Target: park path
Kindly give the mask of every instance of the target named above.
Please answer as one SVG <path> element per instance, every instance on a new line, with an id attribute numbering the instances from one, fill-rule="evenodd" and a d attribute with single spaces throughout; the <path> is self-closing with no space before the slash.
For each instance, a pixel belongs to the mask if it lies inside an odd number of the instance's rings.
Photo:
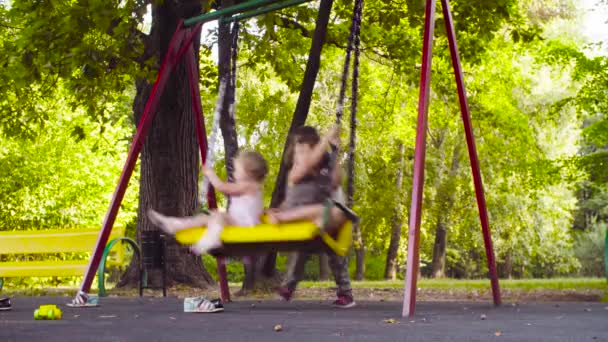
<path id="1" fill-rule="evenodd" d="M 419 302 L 416 317 L 409 319 L 400 317 L 401 303 L 393 301 L 362 301 L 357 307 L 346 310 L 334 309 L 328 301 L 296 301 L 288 303 L 273 300 L 261 301 L 238 301 L 227 304 L 225 312 L 216 314 L 187 314 L 182 312 L 182 302 L 177 298 L 146 297 L 142 298 L 103 298 L 99 308 L 73 309 L 65 306 L 71 297 L 13 297 L 13 311 L 0 312 L 0 341 L 197 341 L 363 341 L 608 341 L 608 303 L 546 303 L 506 304 L 498 308 L 479 302 Z M 59 321 L 34 321 L 32 312 L 39 304 L 60 304 L 65 317 Z M 281 326 L 281 331 L 274 331 L 277 325 Z"/>

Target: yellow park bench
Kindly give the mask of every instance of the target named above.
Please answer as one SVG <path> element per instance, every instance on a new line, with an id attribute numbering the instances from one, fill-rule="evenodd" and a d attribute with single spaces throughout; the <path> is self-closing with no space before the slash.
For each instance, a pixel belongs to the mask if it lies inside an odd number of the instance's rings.
<path id="1" fill-rule="evenodd" d="M 63 253 L 89 253 L 94 249 L 99 233 L 99 229 L 91 229 L 69 230 L 14 231 L 6 231 L 0 232 L 0 255 Z M 31 261 L 27 260 L 0 262 L 0 291 L 2 288 L 3 278 L 16 277 L 57 277 L 84 276 L 88 265 L 89 257 L 82 260 L 58 260 L 52 259 Z M 122 245 L 117 248 L 111 248 L 120 241 L 125 241 L 131 245 L 139 258 L 140 250 L 136 243 L 131 239 L 124 237 L 125 231 L 124 227 L 114 227 L 111 234 L 100 266 L 98 275 L 100 295 L 105 295 L 103 273 L 106 264 L 114 266 L 123 265 L 125 261 L 125 249 Z"/>

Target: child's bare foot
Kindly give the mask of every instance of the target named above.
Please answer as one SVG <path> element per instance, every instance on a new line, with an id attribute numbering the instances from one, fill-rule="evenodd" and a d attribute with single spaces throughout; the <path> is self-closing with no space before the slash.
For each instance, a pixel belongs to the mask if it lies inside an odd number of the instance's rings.
<path id="1" fill-rule="evenodd" d="M 178 229 L 179 225 L 179 220 L 175 218 L 165 216 L 151 209 L 149 209 L 147 213 L 149 218 L 153 224 L 160 228 L 165 232 L 170 235 L 174 235 Z"/>
<path id="2" fill-rule="evenodd" d="M 200 255 L 208 253 L 208 252 L 221 246 L 222 244 L 219 236 L 213 236 L 205 235 L 198 241 L 190 247 L 190 251 L 196 255 Z"/>

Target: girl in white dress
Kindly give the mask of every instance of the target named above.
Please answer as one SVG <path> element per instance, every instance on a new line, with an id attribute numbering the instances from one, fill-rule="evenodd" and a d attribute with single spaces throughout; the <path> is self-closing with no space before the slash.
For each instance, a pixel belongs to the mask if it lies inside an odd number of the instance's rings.
<path id="1" fill-rule="evenodd" d="M 172 235 L 181 230 L 190 228 L 207 226 L 207 230 L 203 237 L 191 247 L 192 252 L 199 255 L 221 246 L 220 236 L 224 226 L 228 225 L 249 227 L 259 224 L 263 211 L 263 201 L 262 186 L 268 171 L 267 162 L 260 153 L 253 151 L 245 151 L 239 153 L 234 162 L 234 182 L 223 182 L 212 169 L 205 167 L 203 172 L 215 189 L 230 197 L 230 206 L 227 212 L 214 212 L 209 215 L 205 214 L 182 218 L 165 216 L 151 209 L 147 212 L 151 221 L 168 234 Z"/>

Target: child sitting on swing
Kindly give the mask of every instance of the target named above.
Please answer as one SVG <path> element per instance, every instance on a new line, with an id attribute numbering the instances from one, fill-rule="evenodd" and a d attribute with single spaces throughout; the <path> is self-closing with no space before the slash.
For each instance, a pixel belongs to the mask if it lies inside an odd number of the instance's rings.
<path id="1" fill-rule="evenodd" d="M 263 201 L 262 186 L 268 171 L 267 162 L 260 153 L 253 151 L 240 151 L 234 161 L 234 182 L 223 182 L 212 169 L 204 167 L 203 172 L 215 189 L 230 197 L 230 207 L 226 213 L 214 212 L 209 215 L 205 214 L 182 218 L 165 216 L 151 209 L 148 212 L 148 216 L 152 222 L 168 234 L 173 235 L 178 231 L 190 228 L 207 226 L 207 230 L 203 237 L 190 248 L 194 254 L 201 255 L 221 246 L 220 236 L 224 226 L 229 225 L 251 227 L 260 223 L 260 219 L 263 212 Z"/>
<path id="2" fill-rule="evenodd" d="M 288 150 L 287 161 L 289 169 L 287 189 L 285 199 L 279 209 L 271 209 L 267 211 L 271 223 L 276 223 L 301 220 L 313 221 L 320 228 L 327 232 L 332 233 L 339 229 L 347 219 L 341 210 L 335 207 L 331 207 L 326 223 L 323 218 L 326 203 L 331 200 L 338 202 L 343 201 L 340 183 L 342 174 L 340 165 L 336 165 L 331 170 L 330 155 L 327 151 L 330 146 L 336 151 L 339 143 L 339 130 L 338 126 L 333 127 L 322 139 L 315 128 L 308 126 L 301 126 L 294 133 L 293 139 Z M 346 258 L 330 254 L 329 259 L 331 269 L 338 287 L 337 295 L 338 299 L 334 303 L 335 307 L 348 308 L 355 306 L 348 271 L 348 266 Z M 307 253 L 297 252 L 290 256 L 285 283 L 279 290 L 279 294 L 286 300 L 290 300 L 296 288 L 297 284 L 302 278 L 307 257 Z"/>

